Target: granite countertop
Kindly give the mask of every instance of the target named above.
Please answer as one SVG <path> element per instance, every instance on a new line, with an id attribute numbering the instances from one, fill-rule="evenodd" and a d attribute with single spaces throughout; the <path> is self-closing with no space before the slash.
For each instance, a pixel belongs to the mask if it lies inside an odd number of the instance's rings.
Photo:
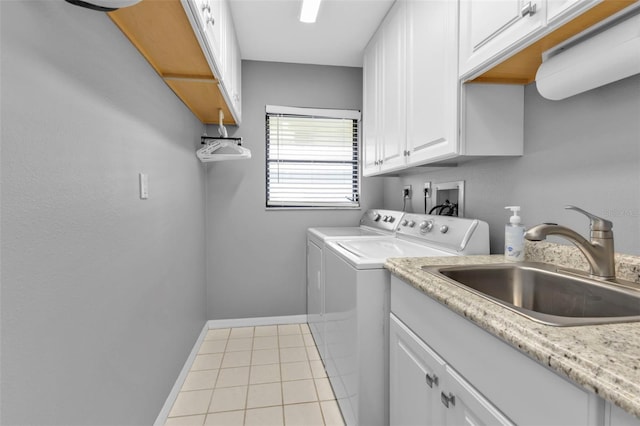
<path id="1" fill-rule="evenodd" d="M 392 273 L 424 293 L 527 355 L 586 389 L 590 390 L 640 419 L 640 322 L 570 327 L 557 327 L 537 323 L 422 270 L 421 266 L 430 265 L 477 264 L 504 263 L 504 255 L 409 258 L 389 259 L 385 265 Z M 549 263 L 576 269 L 587 270 L 588 266 L 576 248 L 546 242 L 526 243 L 526 260 Z M 640 257 L 623 255 L 616 255 L 616 271 L 617 277 L 640 284 Z"/>

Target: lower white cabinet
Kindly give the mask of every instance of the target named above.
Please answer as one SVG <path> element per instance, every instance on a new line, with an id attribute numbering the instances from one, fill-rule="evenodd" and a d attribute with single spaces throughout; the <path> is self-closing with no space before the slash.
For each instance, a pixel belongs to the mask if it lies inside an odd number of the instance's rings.
<path id="1" fill-rule="evenodd" d="M 445 362 L 392 314 L 390 322 L 390 423 L 397 426 L 408 425 L 435 425 L 444 423 L 444 411 L 440 401 L 440 382 L 445 373 Z"/>
<path id="2" fill-rule="evenodd" d="M 391 281 L 390 372 L 390 425 L 480 425 L 484 424 L 553 425 L 607 426 L 630 425 L 620 413 L 611 411 L 611 423 L 605 423 L 605 402 L 594 393 L 581 388 L 517 350 L 393 275 Z M 443 402 L 450 404 L 447 409 Z"/>
<path id="3" fill-rule="evenodd" d="M 427 345 L 397 318 L 391 313 L 390 330 L 390 423 L 395 426 L 424 425 L 508 425 L 513 424 Z"/>
<path id="4" fill-rule="evenodd" d="M 618 407 L 617 407 L 610 403 L 607 403 L 605 414 L 605 419 L 604 426 L 640 426 L 640 420 L 627 412 Z"/>

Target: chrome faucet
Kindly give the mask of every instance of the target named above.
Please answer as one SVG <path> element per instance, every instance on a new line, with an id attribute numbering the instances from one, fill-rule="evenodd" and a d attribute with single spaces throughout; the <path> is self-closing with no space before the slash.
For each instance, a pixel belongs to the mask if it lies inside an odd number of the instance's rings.
<path id="1" fill-rule="evenodd" d="M 525 239 L 532 241 L 540 241 L 545 239 L 550 235 L 556 235 L 564 237 L 576 245 L 585 256 L 591 268 L 590 277 L 605 280 L 615 279 L 614 242 L 612 228 L 612 222 L 596 216 L 577 207 L 568 205 L 564 209 L 574 210 L 587 216 L 590 220 L 590 242 L 576 232 L 566 227 L 551 223 L 544 223 L 533 227 L 525 233 Z"/>

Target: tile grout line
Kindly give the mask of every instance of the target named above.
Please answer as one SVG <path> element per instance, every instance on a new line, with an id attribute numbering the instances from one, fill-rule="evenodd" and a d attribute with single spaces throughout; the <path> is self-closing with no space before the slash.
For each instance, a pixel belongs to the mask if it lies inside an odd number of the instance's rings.
<path id="1" fill-rule="evenodd" d="M 251 378 L 251 374 L 253 367 L 252 360 L 253 362 L 253 351 L 255 339 L 255 326 L 252 331 L 251 349 L 249 361 L 249 374 L 247 380 L 247 392 L 245 397 L 245 401 L 243 413 L 243 425 L 246 423 L 248 407 L 249 394 Z"/>
<path id="2" fill-rule="evenodd" d="M 220 361 L 220 365 L 218 369 L 218 373 L 216 374 L 216 378 L 213 384 L 212 394 L 207 407 L 207 411 L 205 414 L 205 421 L 210 409 L 213 402 L 213 399 L 218 378 L 222 369 L 222 363 L 224 359 L 224 351 L 222 357 Z M 224 350 L 226 351 L 226 346 L 227 344 L 225 340 L 225 346 Z M 206 341 L 206 336 L 205 334 L 205 339 L 201 345 Z M 191 367 L 190 368 L 190 372 L 193 365 L 193 363 Z"/>
<path id="3" fill-rule="evenodd" d="M 314 348 L 317 353 L 317 345 L 313 337 L 312 333 L 305 333 L 300 324 L 282 324 L 285 325 L 295 325 L 297 330 L 293 334 L 289 330 L 281 332 L 277 324 L 275 327 L 275 348 L 272 350 L 277 350 L 277 363 L 254 365 L 256 348 L 255 343 L 256 337 L 267 337 L 270 335 L 260 336 L 256 335 L 256 326 L 252 327 L 251 336 L 241 336 L 231 337 L 234 328 L 245 328 L 243 327 L 229 327 L 229 333 L 225 339 L 212 339 L 209 341 L 224 340 L 223 350 L 215 379 L 212 384 L 213 388 L 211 398 L 207 407 L 206 413 L 204 413 L 205 419 L 211 414 L 216 414 L 209 412 L 213 405 L 213 395 L 218 388 L 218 383 L 223 369 L 227 368 L 229 369 L 235 367 L 223 367 L 225 360 L 231 353 L 245 351 L 245 349 L 230 350 L 230 340 L 238 339 L 251 338 L 250 345 L 248 349 L 249 354 L 248 369 L 248 376 L 246 384 L 246 392 L 244 400 L 243 413 L 243 422 L 247 421 L 247 411 L 250 409 L 248 405 L 250 393 L 252 373 L 256 367 L 264 365 L 278 365 L 278 372 L 279 382 L 273 382 L 257 383 L 253 385 L 278 383 L 280 387 L 281 404 L 277 404 L 257 407 L 253 407 L 259 409 L 272 408 L 280 406 L 283 424 L 286 424 L 285 415 L 285 405 L 301 405 L 315 402 L 320 411 L 321 419 L 323 425 L 327 426 L 327 418 L 322 407 L 322 402 L 327 402 L 336 401 L 333 389 L 331 391 L 333 398 L 332 400 L 321 400 L 319 389 L 319 380 L 329 378 L 325 375 L 321 375 L 316 378 L 317 373 L 312 366 L 312 362 L 318 361 L 311 359 L 309 348 Z M 283 364 L 299 363 L 297 362 L 304 362 L 309 369 L 310 377 L 306 376 L 288 380 L 286 382 L 291 382 L 311 380 L 313 385 L 313 393 L 315 397 L 315 401 L 302 401 L 289 404 L 285 404 L 284 391 L 284 385 L 285 381 L 282 368 Z M 301 346 L 288 346 L 282 349 L 281 345 L 283 336 L 298 336 L 302 342 Z M 282 351 L 294 353 L 294 356 L 289 355 L 288 362 L 284 362 Z M 187 417 L 193 415 L 202 415 L 195 413 L 182 416 L 175 416 L 172 418 Z M 219 411 L 219 413 L 237 411 L 231 409 Z M 239 387 L 244 385 L 236 385 L 234 386 L 227 386 L 223 388 Z M 296 354 L 298 348 L 303 351 L 302 357 L 300 353 Z M 312 345 L 308 345 L 308 337 L 311 338 Z M 188 371 L 192 373 L 193 362 Z M 210 369 L 194 370 L 195 371 L 205 371 Z M 209 353 L 200 354 L 198 351 L 198 355 L 208 355 Z M 295 337 L 286 340 L 297 340 Z M 323 362 L 319 363 L 324 370 Z M 269 350 L 269 348 L 263 348 L 259 350 Z M 191 392 L 180 389 L 181 392 Z M 239 344 L 236 348 L 243 348 Z M 200 389 L 192 389 L 192 391 L 197 391 Z M 207 339 L 203 339 L 202 345 Z M 215 354 L 220 352 L 214 352 L 210 354 Z M 309 335 L 306 339 L 304 335 Z"/>

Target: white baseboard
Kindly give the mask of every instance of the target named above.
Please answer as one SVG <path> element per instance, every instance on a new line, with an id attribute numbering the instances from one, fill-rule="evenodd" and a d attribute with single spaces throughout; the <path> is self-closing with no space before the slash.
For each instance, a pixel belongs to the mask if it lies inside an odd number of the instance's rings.
<path id="1" fill-rule="evenodd" d="M 306 323 L 307 321 L 307 314 L 301 315 L 284 316 L 274 317 L 267 317 L 245 318 L 234 319 L 210 320 L 207 323 L 209 329 L 239 327 L 259 326 L 283 324 Z"/>
<path id="2" fill-rule="evenodd" d="M 206 323 L 205 324 L 179 374 L 163 406 L 154 423 L 154 426 L 164 426 L 168 417 L 168 415 L 187 376 L 193 362 L 206 335 L 209 328 Z"/>
<path id="3" fill-rule="evenodd" d="M 307 314 L 299 315 L 271 317 L 243 318 L 235 319 L 211 320 L 206 322 L 172 388 L 163 406 L 154 423 L 154 426 L 164 426 L 167 420 L 170 411 L 187 376 L 192 364 L 209 329 L 258 326 L 284 324 L 307 323 Z"/>

